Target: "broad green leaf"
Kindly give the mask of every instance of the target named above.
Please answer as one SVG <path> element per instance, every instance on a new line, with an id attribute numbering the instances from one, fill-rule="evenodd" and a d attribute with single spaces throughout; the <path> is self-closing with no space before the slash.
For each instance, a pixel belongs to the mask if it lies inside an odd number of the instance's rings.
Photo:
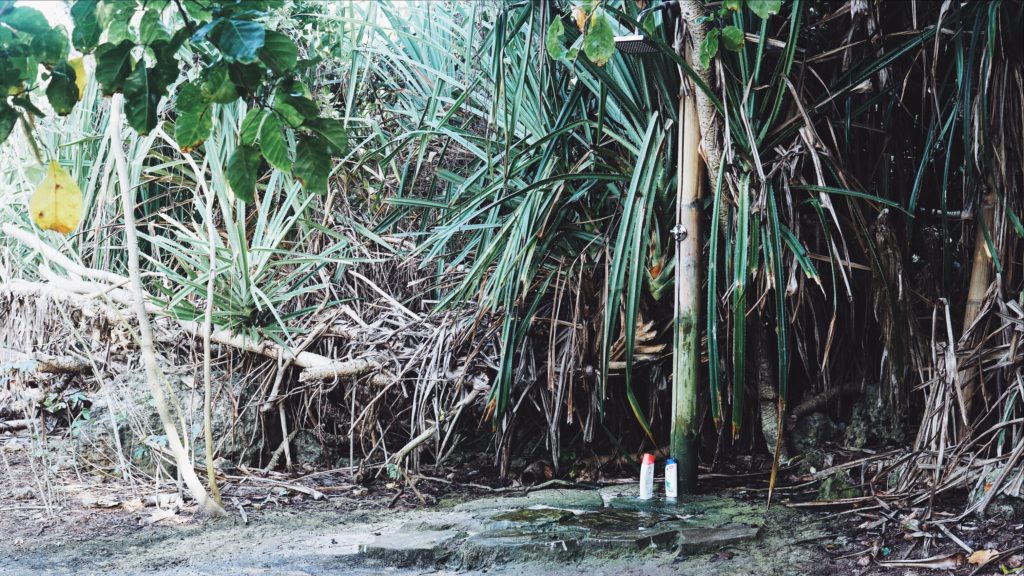
<path id="1" fill-rule="evenodd" d="M 124 112 L 130 126 L 143 135 L 147 134 L 157 126 L 157 110 L 162 94 L 154 90 L 152 83 L 152 73 L 144 66 L 144 61 L 140 60 L 125 82 L 124 87 L 125 108 Z"/>
<path id="2" fill-rule="evenodd" d="M 306 191 L 326 195 L 328 187 L 328 178 L 331 167 L 330 157 L 326 150 L 326 144 L 319 138 L 315 136 L 300 138 L 296 147 L 296 155 L 292 170 L 292 174 L 302 185 Z"/>
<path id="3" fill-rule="evenodd" d="M 262 24 L 246 20 L 224 19 L 210 31 L 208 38 L 223 54 L 229 60 L 245 63 L 250 63 L 257 60 L 258 52 L 265 42 L 265 30 Z"/>
<path id="4" fill-rule="evenodd" d="M 38 61 L 34 56 L 29 45 L 25 44 L 14 44 L 7 50 L 5 55 L 0 58 L 0 85 L 11 87 L 18 87 L 28 83 L 34 83 L 37 79 L 39 67 Z"/>
<path id="5" fill-rule="evenodd" d="M 782 0 L 747 0 L 747 4 L 750 9 L 762 19 L 766 19 L 771 15 L 778 14 L 782 6 Z"/>
<path id="6" fill-rule="evenodd" d="M 564 39 L 565 29 L 561 19 L 556 17 L 548 27 L 545 41 L 548 54 L 553 59 L 560 60 L 565 58 L 567 51 L 564 45 Z"/>
<path id="7" fill-rule="evenodd" d="M 7 105 L 3 100 L 0 100 L 0 143 L 4 142 L 7 138 L 12 130 L 19 116 L 16 110 Z"/>
<path id="8" fill-rule="evenodd" d="M 711 28 L 702 42 L 698 51 L 698 57 L 701 64 L 704 68 L 708 68 L 712 59 L 716 56 L 719 48 L 719 42 L 720 30 L 717 28 Z"/>
<path id="9" fill-rule="evenodd" d="M 211 102 L 224 104 L 233 102 L 238 99 L 238 93 L 233 83 L 230 79 L 228 69 L 228 65 L 224 60 L 204 71 L 203 76 L 204 79 L 202 87 L 205 98 Z"/>
<path id="10" fill-rule="evenodd" d="M 126 40 L 135 40 L 136 36 L 130 29 L 129 24 L 134 18 L 137 6 L 136 2 L 104 2 L 100 6 L 100 21 L 106 32 L 106 42 L 116 44 Z"/>
<path id="11" fill-rule="evenodd" d="M 309 90 L 301 81 L 292 80 L 281 83 L 275 91 L 274 100 L 272 108 L 283 116 L 286 121 L 293 127 L 298 127 L 306 120 L 318 117 L 320 108 L 309 98 L 311 94 Z"/>
<path id="12" fill-rule="evenodd" d="M 97 46 L 102 30 L 97 11 L 98 5 L 96 0 L 77 0 L 71 8 L 70 13 L 73 22 L 72 33 L 72 40 L 76 49 L 84 53 L 91 52 Z"/>
<path id="13" fill-rule="evenodd" d="M 260 150 L 269 163 L 279 170 L 287 172 L 291 170 L 292 162 L 288 153 L 288 148 L 283 135 L 283 127 L 280 120 L 274 114 L 268 114 L 263 122 L 259 135 Z"/>
<path id="14" fill-rule="evenodd" d="M 50 162 L 47 174 L 32 194 L 29 204 L 29 212 L 34 222 L 43 230 L 52 230 L 65 235 L 74 230 L 80 223 L 82 212 L 82 196 L 80 188 L 74 178 L 54 160 Z"/>
<path id="15" fill-rule="evenodd" d="M 267 76 L 267 69 L 258 64 L 247 64 L 233 63 L 229 65 L 229 76 L 240 96 L 246 97 L 255 93 L 257 89 Z"/>
<path id="16" fill-rule="evenodd" d="M 79 98 L 79 92 L 76 83 L 76 72 L 68 63 L 63 62 L 51 70 L 49 83 L 46 90 L 46 96 L 51 106 L 58 115 L 65 116 L 72 111 Z"/>
<path id="17" fill-rule="evenodd" d="M 183 28 L 177 32 L 168 40 L 154 40 L 150 46 L 155 58 L 155 63 L 151 70 L 153 84 L 158 87 L 160 92 L 166 94 L 167 88 L 177 80 L 180 74 L 179 64 L 176 55 L 184 42 L 188 37 L 188 30 Z"/>
<path id="18" fill-rule="evenodd" d="M 124 81 L 131 72 L 132 62 L 130 56 L 131 51 L 134 45 L 128 39 L 116 44 L 105 43 L 96 48 L 96 66 L 95 77 L 100 84 L 104 95 L 109 96 L 121 91 Z"/>
<path id="19" fill-rule="evenodd" d="M 203 22 L 209 22 L 213 17 L 210 3 L 206 0 L 184 0 L 182 4 L 189 16 L 198 21 Z"/>
<path id="20" fill-rule="evenodd" d="M 175 125 L 175 139 L 183 152 L 190 152 L 202 144 L 209 136 L 212 126 L 212 106 L 203 96 L 200 88 L 193 83 L 186 83 L 179 88 L 176 99 L 175 106 L 178 116 Z"/>
<path id="21" fill-rule="evenodd" d="M 16 6 L 0 17 L 0 22 L 14 29 L 33 36 L 44 33 L 50 29 L 50 25 L 44 15 L 39 11 L 33 8 L 22 6 Z"/>
<path id="22" fill-rule="evenodd" d="M 255 189 L 260 161 L 259 151 L 253 146 L 242 145 L 237 147 L 230 158 L 227 168 L 227 176 L 228 182 L 235 197 L 247 203 L 253 202 L 255 195 Z"/>
<path id="23" fill-rule="evenodd" d="M 316 118 L 306 122 L 304 126 L 310 129 L 322 138 L 327 147 L 328 153 L 333 156 L 339 156 L 343 154 L 347 151 L 348 143 L 347 132 L 341 120 L 326 118 Z"/>
<path id="24" fill-rule="evenodd" d="M 583 49 L 588 58 L 598 66 L 603 66 L 615 54 L 614 32 L 608 19 L 603 10 L 599 8 L 592 13 L 590 24 L 586 32 L 583 43 Z"/>
<path id="25" fill-rule="evenodd" d="M 66 30 L 62 27 L 55 27 L 45 32 L 35 35 L 31 44 L 33 52 L 40 62 L 50 66 L 54 66 L 65 61 L 69 53 L 70 48 Z"/>
<path id="26" fill-rule="evenodd" d="M 241 144 L 246 145 L 254 145 L 258 139 L 263 121 L 267 113 L 264 109 L 258 108 L 254 108 L 249 110 L 241 125 L 239 135 Z"/>
<path id="27" fill-rule="evenodd" d="M 284 75 L 288 73 L 295 67 L 298 56 L 298 52 L 294 42 L 289 36 L 272 30 L 267 30 L 263 47 L 257 52 L 260 58 L 276 75 Z"/>
<path id="28" fill-rule="evenodd" d="M 721 33 L 721 37 L 722 43 L 726 49 L 733 51 L 738 51 L 742 48 L 744 41 L 744 34 L 742 30 L 735 26 L 731 25 L 724 28 Z"/>
<path id="29" fill-rule="evenodd" d="M 156 10 L 151 8 L 146 10 L 141 19 L 139 26 L 139 35 L 142 43 L 148 45 L 160 40 L 169 41 L 171 37 L 161 20 L 160 13 Z"/>

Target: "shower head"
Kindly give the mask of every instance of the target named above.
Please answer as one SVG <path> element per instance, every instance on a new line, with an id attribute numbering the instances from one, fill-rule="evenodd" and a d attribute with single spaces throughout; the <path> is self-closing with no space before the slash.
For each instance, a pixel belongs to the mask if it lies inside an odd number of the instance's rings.
<path id="1" fill-rule="evenodd" d="M 650 38 L 642 33 L 639 28 L 632 34 L 614 37 L 615 47 L 627 54 L 640 55 L 657 53 L 661 50 L 656 43 Z M 652 12 L 668 9 L 674 11 L 679 11 L 679 5 L 673 0 L 666 0 L 659 4 L 645 9 L 639 12 L 636 19 L 638 23 L 648 14 Z"/>
<path id="2" fill-rule="evenodd" d="M 614 38 L 615 46 L 624 53 L 637 55 L 657 53 L 659 50 L 658 46 L 649 38 L 641 34 L 629 34 L 631 35 L 617 36 Z"/>

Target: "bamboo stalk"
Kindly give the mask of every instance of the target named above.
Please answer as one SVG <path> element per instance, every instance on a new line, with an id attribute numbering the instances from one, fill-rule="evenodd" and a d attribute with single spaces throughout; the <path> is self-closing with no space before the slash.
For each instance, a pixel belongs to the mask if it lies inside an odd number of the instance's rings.
<path id="1" fill-rule="evenodd" d="M 700 237 L 700 196 L 701 192 L 700 127 L 693 95 L 681 96 L 682 119 L 679 128 L 680 145 L 677 168 L 677 225 L 673 231 L 676 241 L 674 345 L 673 366 L 671 453 L 678 463 L 679 490 L 685 493 L 695 491 L 697 477 L 697 456 L 695 446 L 697 430 L 697 396 L 700 363 L 699 334 L 700 275 L 699 268 L 701 254 Z"/>
<path id="2" fill-rule="evenodd" d="M 991 282 L 992 266 L 992 259 L 984 233 L 985 229 L 992 230 L 996 198 L 994 193 L 990 192 L 982 199 L 976 233 L 974 254 L 961 334 L 967 334 L 979 314 L 984 297 Z M 967 429 L 974 398 L 979 389 L 976 376 L 976 371 L 973 366 L 961 370 L 957 377 L 963 391 L 963 398 L 960 399 L 962 419 Z"/>

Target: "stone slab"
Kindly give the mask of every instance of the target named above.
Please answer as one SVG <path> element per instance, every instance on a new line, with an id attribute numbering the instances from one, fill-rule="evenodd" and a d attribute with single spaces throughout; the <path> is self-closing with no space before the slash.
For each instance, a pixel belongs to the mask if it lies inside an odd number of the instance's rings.
<path id="1" fill-rule="evenodd" d="M 383 565 L 394 567 L 433 567 L 446 561 L 465 534 L 454 530 L 431 530 L 426 531 L 412 532 L 405 531 L 383 534 L 364 544 L 358 546 L 361 557 Z"/>
<path id="2" fill-rule="evenodd" d="M 759 536 L 760 528 L 741 524 L 731 524 L 725 526 L 712 528 L 704 527 L 683 528 L 678 531 L 678 543 L 679 551 L 683 554 L 692 554 L 717 550 L 723 547 L 754 539 Z"/>
<path id="3" fill-rule="evenodd" d="M 532 492 L 522 496 L 503 496 L 477 499 L 457 504 L 452 508 L 456 511 L 480 512 L 492 510 L 506 510 L 542 506 L 570 510 L 577 510 L 604 507 L 604 501 L 600 492 L 592 490 L 551 489 Z"/>
<path id="4" fill-rule="evenodd" d="M 497 564 L 531 561 L 547 561 L 564 562 L 578 557 L 582 549 L 582 543 L 587 535 L 585 528 L 561 527 L 553 530 L 536 531 L 507 529 L 486 531 L 473 535 L 464 542 L 460 548 L 462 568 L 473 568 Z"/>

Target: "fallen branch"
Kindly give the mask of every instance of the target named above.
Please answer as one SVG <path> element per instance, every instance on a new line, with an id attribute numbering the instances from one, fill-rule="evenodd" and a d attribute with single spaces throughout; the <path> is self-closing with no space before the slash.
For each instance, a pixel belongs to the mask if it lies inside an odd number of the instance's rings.
<path id="1" fill-rule="evenodd" d="M 397 465 L 401 463 L 411 452 L 438 432 L 440 426 L 446 419 L 446 413 L 442 413 L 438 418 L 436 423 L 427 429 L 404 446 L 393 455 L 392 460 Z M 480 390 L 475 388 L 461 400 L 452 408 L 451 412 L 457 417 L 463 408 L 471 404 L 479 394 Z"/>
<path id="2" fill-rule="evenodd" d="M 342 377 L 356 377 L 379 369 L 383 366 L 377 358 L 365 358 L 346 361 L 337 361 L 321 355 L 307 352 L 293 353 L 272 342 L 255 340 L 226 330 L 218 330 L 211 333 L 210 337 L 213 342 L 226 346 L 276 359 L 290 360 L 292 364 L 304 370 L 299 379 L 304 382 Z M 89 310 L 92 315 L 101 316 L 114 324 L 126 316 L 98 298 L 105 296 L 110 302 L 125 306 L 134 305 L 131 296 L 123 289 L 80 280 L 69 279 L 58 283 L 37 283 L 15 280 L 3 286 L 0 290 L 19 296 L 46 296 L 79 309 Z M 181 330 L 201 339 L 203 331 L 200 323 L 187 320 L 181 320 L 165 317 L 169 321 L 176 323 Z M 157 339 L 167 342 L 176 341 L 180 336 L 161 334 Z M 163 312 L 157 306 L 146 305 L 148 313 Z"/>
<path id="3" fill-rule="evenodd" d="M 38 373 L 55 374 L 71 374 L 84 372 L 90 369 L 88 362 L 80 358 L 69 356 L 55 356 L 42 353 L 29 354 L 7 348 L 0 348 L 0 370 L 6 364 L 15 363 L 34 362 L 34 371 Z"/>
<path id="4" fill-rule="evenodd" d="M 33 420 L 29 419 L 15 419 L 17 420 L 0 421 L 0 433 L 7 432 L 12 432 L 29 428 Z"/>
<path id="5" fill-rule="evenodd" d="M 377 357 L 369 357 L 345 361 L 335 361 L 325 365 L 315 366 L 310 366 L 303 370 L 299 377 L 300 382 L 356 377 L 378 370 L 383 366 Z"/>

